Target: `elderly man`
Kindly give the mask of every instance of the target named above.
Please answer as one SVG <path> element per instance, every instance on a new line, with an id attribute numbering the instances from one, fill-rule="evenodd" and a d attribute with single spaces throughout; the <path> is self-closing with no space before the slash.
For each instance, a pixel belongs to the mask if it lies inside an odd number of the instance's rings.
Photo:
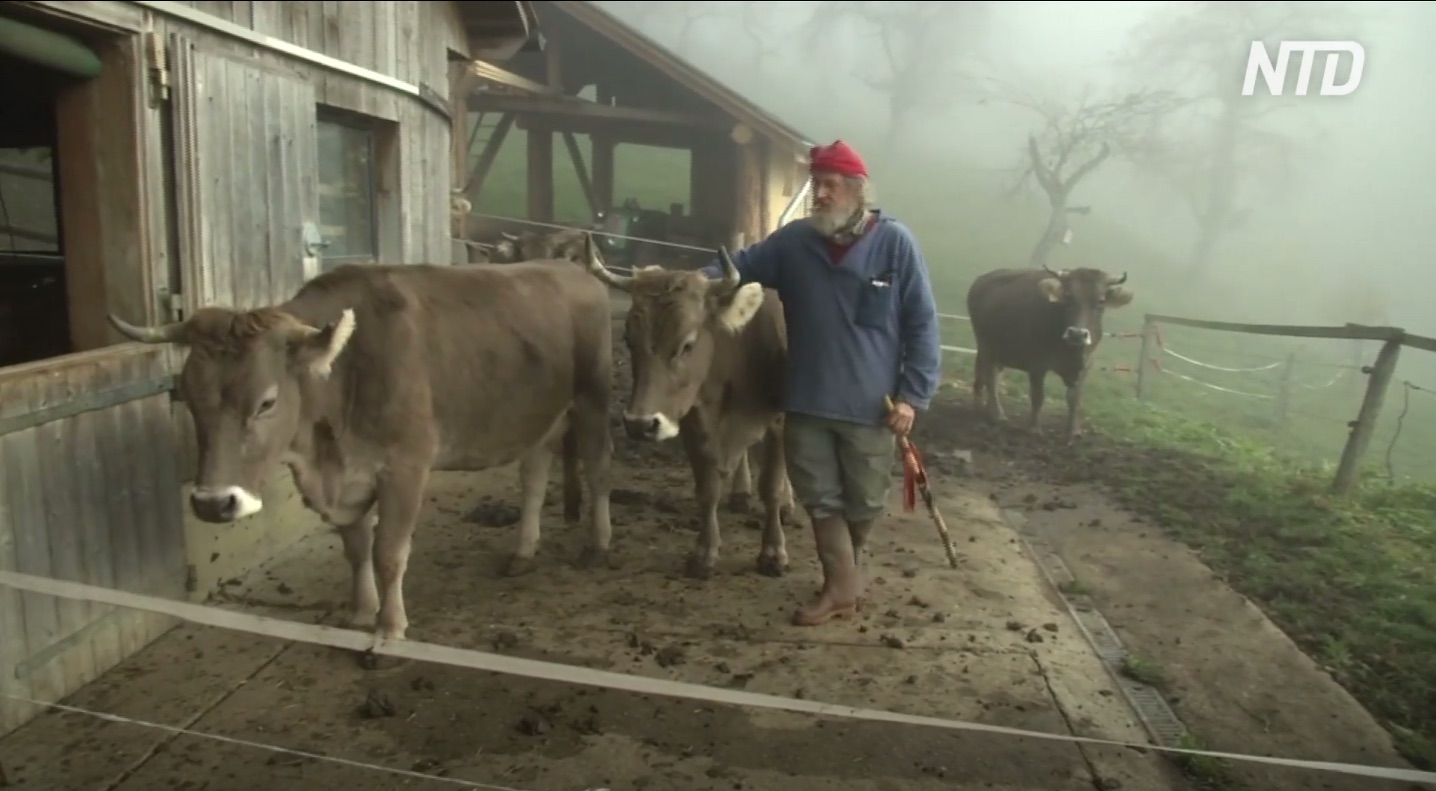
<path id="1" fill-rule="evenodd" d="M 909 229 L 871 204 L 867 169 L 858 154 L 841 140 L 810 152 L 813 215 L 788 223 L 767 238 L 734 254 L 733 261 L 745 282 L 757 282 L 778 292 L 784 306 L 789 344 L 785 444 L 789 476 L 795 494 L 810 516 L 824 579 L 820 595 L 794 612 L 795 625 L 812 625 L 857 614 L 865 590 L 858 560 L 872 528 L 885 509 L 894 457 L 894 435 L 910 431 L 917 411 L 926 410 L 940 380 L 940 350 L 937 311 L 925 260 Z M 719 263 L 704 268 L 712 277 L 720 276 Z M 884 400 L 890 395 L 896 407 L 889 413 Z"/>

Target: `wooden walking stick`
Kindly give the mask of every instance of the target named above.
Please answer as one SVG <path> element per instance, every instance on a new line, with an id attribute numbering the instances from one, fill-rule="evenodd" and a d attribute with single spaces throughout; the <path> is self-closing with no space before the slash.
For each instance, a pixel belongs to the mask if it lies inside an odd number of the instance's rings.
<path id="1" fill-rule="evenodd" d="M 898 442 L 904 467 L 903 484 L 904 511 L 912 512 L 915 507 L 917 494 L 920 494 L 942 541 L 950 567 L 956 569 L 958 565 L 957 555 L 948 529 L 931 493 L 925 468 L 922 463 L 921 456 L 916 446 L 905 436 L 899 435 Z M 885 397 L 887 411 L 891 412 L 896 408 L 891 397 Z"/>

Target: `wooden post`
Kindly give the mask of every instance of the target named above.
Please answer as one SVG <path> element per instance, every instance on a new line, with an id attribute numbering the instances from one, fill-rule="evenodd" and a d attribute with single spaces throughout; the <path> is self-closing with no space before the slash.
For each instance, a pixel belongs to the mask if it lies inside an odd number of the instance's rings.
<path id="1" fill-rule="evenodd" d="M 1396 367 L 1402 345 L 1402 332 L 1384 342 L 1373 365 L 1362 371 L 1371 374 L 1357 418 L 1349 424 L 1351 429 L 1340 459 L 1331 489 L 1338 495 L 1348 495 L 1357 483 L 1359 462 L 1370 444 L 1377 418 Z"/>
<path id="2" fill-rule="evenodd" d="M 1144 316 L 1144 321 L 1142 326 L 1138 359 L 1136 367 L 1136 375 L 1135 395 L 1138 400 L 1146 399 L 1146 375 L 1153 337 L 1155 332 L 1155 326 L 1149 316 Z"/>
<path id="3" fill-rule="evenodd" d="M 1290 352 L 1287 357 L 1284 365 L 1281 370 L 1275 402 L 1275 418 L 1278 424 L 1283 424 L 1287 422 L 1290 402 L 1291 384 L 1296 356 L 1296 352 Z"/>
<path id="4" fill-rule="evenodd" d="M 527 132 L 527 176 L 528 180 L 527 193 L 527 219 L 550 222 L 554 219 L 555 209 L 553 156 L 554 152 L 554 135 L 551 128 L 531 125 Z"/>

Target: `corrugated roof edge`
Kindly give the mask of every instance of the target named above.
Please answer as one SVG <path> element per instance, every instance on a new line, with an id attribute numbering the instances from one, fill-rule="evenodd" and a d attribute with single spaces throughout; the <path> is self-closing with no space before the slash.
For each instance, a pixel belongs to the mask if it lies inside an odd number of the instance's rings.
<path id="1" fill-rule="evenodd" d="M 472 53 L 472 57 L 493 61 L 507 60 L 519 51 L 537 46 L 538 34 L 540 26 L 537 14 L 530 0 L 514 0 L 511 4 L 513 12 L 504 21 L 512 23 L 499 40 L 499 45 Z M 459 16 L 466 26 L 477 20 L 492 22 L 498 3 L 455 2 Z"/>
<path id="2" fill-rule="evenodd" d="M 753 126 L 759 133 L 789 142 L 804 153 L 814 145 L 808 137 L 662 45 L 588 0 L 548 0 L 547 4 L 591 28 L 683 82 L 689 87 L 738 119 Z"/>

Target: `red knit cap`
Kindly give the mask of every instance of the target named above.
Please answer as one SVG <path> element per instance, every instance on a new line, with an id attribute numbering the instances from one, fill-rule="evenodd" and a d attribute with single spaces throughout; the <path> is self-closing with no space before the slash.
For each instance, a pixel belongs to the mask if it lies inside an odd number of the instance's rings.
<path id="1" fill-rule="evenodd" d="M 843 141 L 837 140 L 830 145 L 813 147 L 810 152 L 810 173 L 828 172 L 850 177 L 867 177 L 868 173 L 865 164 L 856 151 Z"/>

